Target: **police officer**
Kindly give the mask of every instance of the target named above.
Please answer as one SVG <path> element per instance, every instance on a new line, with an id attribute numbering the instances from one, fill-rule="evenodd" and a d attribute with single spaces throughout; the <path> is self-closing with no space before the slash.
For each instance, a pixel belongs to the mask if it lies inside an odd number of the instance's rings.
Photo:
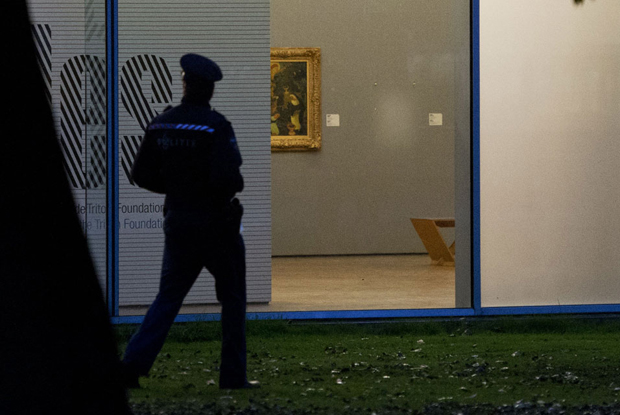
<path id="1" fill-rule="evenodd" d="M 217 299 L 222 304 L 221 319 L 223 336 L 219 384 L 222 389 L 249 388 L 255 386 L 247 381 L 246 368 L 245 312 L 246 308 L 245 249 L 240 230 L 242 207 L 234 196 L 243 189 L 243 179 L 240 173 L 241 158 L 231 123 L 209 106 L 215 83 L 223 78 L 218 64 L 207 58 L 193 53 L 182 56 L 180 63 L 183 70 L 183 102 L 155 117 L 148 127 L 132 169 L 132 178 L 137 185 L 157 193 L 165 193 L 164 216 L 165 243 L 159 293 L 149 309 L 139 330 L 130 340 L 123 359 L 125 378 L 128 387 L 139 387 L 138 377 L 147 375 L 187 294 L 204 266 L 214 276 Z"/>

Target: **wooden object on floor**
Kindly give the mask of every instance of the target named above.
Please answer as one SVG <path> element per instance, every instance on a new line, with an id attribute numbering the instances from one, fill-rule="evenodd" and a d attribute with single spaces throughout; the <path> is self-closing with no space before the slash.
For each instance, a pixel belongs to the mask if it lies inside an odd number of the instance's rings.
<path id="1" fill-rule="evenodd" d="M 455 219 L 451 218 L 441 219 L 419 218 L 411 218 L 410 220 L 428 252 L 433 265 L 455 266 L 455 243 L 453 242 L 450 247 L 447 246 L 438 228 L 451 227 L 455 227 Z"/>

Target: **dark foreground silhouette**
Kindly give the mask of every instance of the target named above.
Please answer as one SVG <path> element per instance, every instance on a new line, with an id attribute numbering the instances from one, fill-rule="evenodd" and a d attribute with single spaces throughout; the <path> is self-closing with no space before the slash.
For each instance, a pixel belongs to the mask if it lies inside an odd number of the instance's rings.
<path id="1" fill-rule="evenodd" d="M 113 333 L 86 243 L 73 204 L 72 194 L 62 166 L 61 153 L 54 129 L 51 111 L 46 100 L 43 81 L 37 65 L 25 0 L 9 0 L 4 4 L 9 9 L 5 32 L 10 35 L 5 46 L 5 60 L 3 64 L 3 97 L 9 108 L 2 110 L 2 138 L 0 144 L 0 415 L 49 414 L 129 414 L 125 393 L 119 382 L 119 362 Z"/>

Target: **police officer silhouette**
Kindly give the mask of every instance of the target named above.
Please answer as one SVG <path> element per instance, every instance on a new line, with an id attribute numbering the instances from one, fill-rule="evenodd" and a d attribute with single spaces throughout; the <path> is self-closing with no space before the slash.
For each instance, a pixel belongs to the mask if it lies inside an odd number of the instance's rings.
<path id="1" fill-rule="evenodd" d="M 132 178 L 137 185 L 154 192 L 165 194 L 164 215 L 165 242 L 159 291 L 142 324 L 127 346 L 123 361 L 125 379 L 127 387 L 139 387 L 138 377 L 147 375 L 186 296 L 202 269 L 206 268 L 214 276 L 217 299 L 221 303 L 222 343 L 219 386 L 226 389 L 247 388 L 255 386 L 247 381 L 246 368 L 245 314 L 246 308 L 245 249 L 240 230 L 242 207 L 234 196 L 243 189 L 243 179 L 240 173 L 241 159 L 232 126 L 224 117 L 209 106 L 215 82 L 222 79 L 222 72 L 216 63 L 206 57 L 188 53 L 179 60 L 183 71 L 183 96 L 181 104 L 166 111 L 154 118 L 148 127 L 131 172 Z"/>

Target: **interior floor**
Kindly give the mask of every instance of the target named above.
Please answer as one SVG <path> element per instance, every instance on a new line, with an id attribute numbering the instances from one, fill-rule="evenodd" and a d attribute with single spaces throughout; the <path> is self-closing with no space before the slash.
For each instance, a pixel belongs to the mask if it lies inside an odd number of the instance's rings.
<path id="1" fill-rule="evenodd" d="M 455 267 L 431 265 L 428 255 L 369 255 L 367 256 L 346 256 L 276 257 L 272 259 L 272 302 L 259 304 L 251 303 L 247 305 L 247 312 L 319 311 L 334 310 L 422 309 L 427 308 L 455 308 Z M 187 305 L 182 308 L 181 314 L 208 313 L 220 313 L 220 305 Z M 121 315 L 143 315 L 146 311 L 146 307 L 121 307 Z"/>

